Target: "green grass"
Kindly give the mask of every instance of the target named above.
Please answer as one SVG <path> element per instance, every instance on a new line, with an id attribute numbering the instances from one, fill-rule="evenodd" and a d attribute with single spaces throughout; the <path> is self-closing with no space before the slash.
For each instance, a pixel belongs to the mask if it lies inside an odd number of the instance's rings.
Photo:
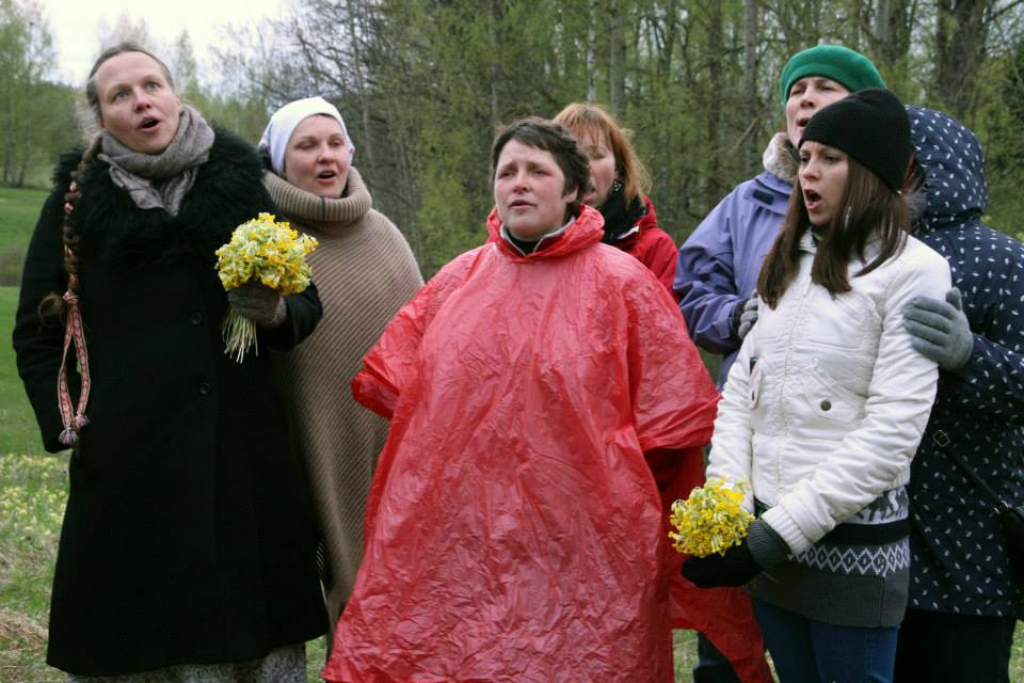
<path id="1" fill-rule="evenodd" d="M 45 666 L 45 628 L 56 546 L 65 499 L 66 473 L 66 457 L 0 453 L 0 555 L 0 632 L 0 680 L 62 680 L 58 672 Z"/>
<path id="2" fill-rule="evenodd" d="M 0 215 L 3 219 L 0 223 L 0 247 L 7 246 L 27 246 L 33 229 L 39 216 L 40 210 L 48 194 L 45 190 L 0 188 Z"/>
<path id="3" fill-rule="evenodd" d="M 47 196 L 47 192 L 39 190 L 0 188 L 0 214 L 3 218 L 0 222 L 0 286 L 17 286 L 20 282 L 20 275 L 25 253 L 41 208 Z"/>
<path id="4" fill-rule="evenodd" d="M 0 359 L 0 427 L 0 455 L 13 454 L 26 454 L 40 452 L 41 447 L 35 421 L 16 370 L 14 353 L 10 335 L 13 325 L 18 289 L 13 287 L 0 287 Z"/>
<path id="5" fill-rule="evenodd" d="M 18 289 L 0 286 L 0 441 L 0 606 L 0 681 L 61 681 L 60 673 L 45 666 L 46 619 L 58 535 L 66 496 L 66 456 L 53 456 L 44 453 L 39 443 L 34 419 L 16 372 L 10 340 Z"/>

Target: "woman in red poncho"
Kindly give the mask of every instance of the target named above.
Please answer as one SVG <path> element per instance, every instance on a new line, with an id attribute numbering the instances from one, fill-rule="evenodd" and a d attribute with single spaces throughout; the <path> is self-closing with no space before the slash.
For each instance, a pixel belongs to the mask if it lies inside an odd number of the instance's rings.
<path id="1" fill-rule="evenodd" d="M 678 565 L 667 539 L 659 488 L 644 455 L 674 453 L 679 465 L 699 454 L 709 436 L 718 396 L 669 294 L 638 260 L 601 242 L 603 223 L 600 213 L 579 203 L 589 185 L 589 163 L 565 128 L 539 119 L 527 119 L 508 126 L 495 140 L 492 155 L 496 207 L 488 219 L 490 242 L 448 263 L 394 318 L 352 384 L 357 401 L 392 419 L 390 435 L 376 471 L 367 507 L 365 557 L 352 595 L 336 631 L 333 651 L 323 675 L 329 681 L 502 681 L 521 683 L 576 680 L 671 681 L 672 658 L 667 599 L 669 576 Z"/>

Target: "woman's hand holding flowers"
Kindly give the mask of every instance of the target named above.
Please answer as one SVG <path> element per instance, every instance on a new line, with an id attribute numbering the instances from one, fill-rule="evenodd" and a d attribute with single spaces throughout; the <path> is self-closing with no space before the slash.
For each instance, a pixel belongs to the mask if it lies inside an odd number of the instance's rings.
<path id="1" fill-rule="evenodd" d="M 300 236 L 287 222 L 277 222 L 272 214 L 260 213 L 258 217 L 239 226 L 233 231 L 230 241 L 216 251 L 218 275 L 227 293 L 230 306 L 222 327 L 227 353 L 241 363 L 250 347 L 258 354 L 256 327 L 272 328 L 281 324 L 287 318 L 287 308 L 283 297 L 303 292 L 310 283 L 310 270 L 304 258 L 317 247 L 316 239 L 307 235 Z"/>
<path id="2" fill-rule="evenodd" d="M 783 560 L 789 552 L 788 547 L 781 537 L 763 520 L 754 520 L 747 529 L 747 534 L 741 542 L 728 548 L 724 552 L 709 555 L 705 557 L 690 557 L 682 566 L 682 576 L 702 588 L 744 585 L 758 574 Z"/>
<path id="3" fill-rule="evenodd" d="M 732 546 L 722 554 L 715 554 L 704 557 L 690 557 L 682 566 L 682 576 L 702 588 L 724 586 L 737 586 L 745 584 L 764 569 L 756 562 L 750 550 L 748 540 L 744 539 L 740 544 Z"/>
<path id="4" fill-rule="evenodd" d="M 283 296 L 277 291 L 258 282 L 250 282 L 242 286 L 234 289 L 228 290 L 227 297 L 232 309 L 239 314 L 253 321 L 260 327 L 267 329 L 274 328 L 283 323 L 287 315 L 287 308 Z"/>

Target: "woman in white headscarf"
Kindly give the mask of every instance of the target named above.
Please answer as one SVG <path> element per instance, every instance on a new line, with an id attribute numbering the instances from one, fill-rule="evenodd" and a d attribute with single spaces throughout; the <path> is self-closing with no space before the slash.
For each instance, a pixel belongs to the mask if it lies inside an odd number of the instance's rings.
<path id="1" fill-rule="evenodd" d="M 361 366 L 361 359 L 375 343 L 388 322 L 423 283 L 417 265 L 405 238 L 388 218 L 372 208 L 372 198 L 358 171 L 351 164 L 355 148 L 338 109 L 319 96 L 290 102 L 273 115 L 258 146 L 268 167 L 263 181 L 282 214 L 299 230 L 317 238 L 321 246 L 309 257 L 325 313 L 316 331 L 294 352 L 283 358 L 293 427 L 308 473 L 321 530 L 321 576 L 332 626 L 336 623 L 352 586 L 362 555 L 362 526 L 365 501 L 375 462 L 387 438 L 388 422 L 355 403 L 348 386 Z"/>

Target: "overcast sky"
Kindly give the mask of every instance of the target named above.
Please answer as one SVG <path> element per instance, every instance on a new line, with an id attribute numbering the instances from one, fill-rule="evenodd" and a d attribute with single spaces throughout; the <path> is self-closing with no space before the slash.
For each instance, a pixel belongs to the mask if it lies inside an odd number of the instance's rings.
<path id="1" fill-rule="evenodd" d="M 136 0 L 40 0 L 52 31 L 58 55 L 60 79 L 74 86 L 82 85 L 99 50 L 99 36 L 115 25 L 123 13 L 134 20 L 145 19 L 151 37 L 161 45 L 171 45 L 186 28 L 201 66 L 207 58 L 209 48 L 229 39 L 224 37 L 223 28 L 229 24 L 238 26 L 255 24 L 262 18 L 280 18 L 290 5 L 292 0 L 158 0 L 151 2 Z"/>

